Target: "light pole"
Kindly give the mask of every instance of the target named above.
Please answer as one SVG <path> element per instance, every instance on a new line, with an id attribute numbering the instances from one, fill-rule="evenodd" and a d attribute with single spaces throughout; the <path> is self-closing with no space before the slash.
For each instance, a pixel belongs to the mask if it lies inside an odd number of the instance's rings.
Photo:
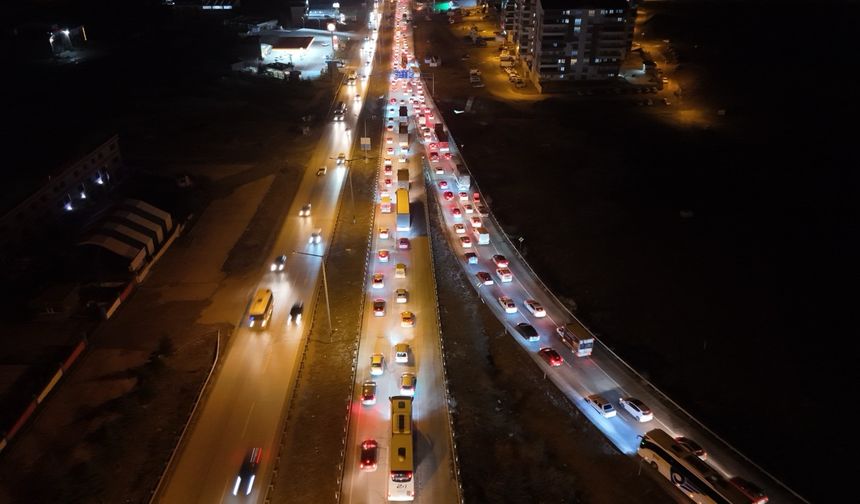
<path id="1" fill-rule="evenodd" d="M 336 30 L 336 24 L 334 23 L 328 23 L 327 25 L 327 29 L 330 33 L 331 39 L 331 55 L 333 60 L 335 56 L 334 49 L 334 43 L 333 39 L 335 30 Z"/>
<path id="2" fill-rule="evenodd" d="M 293 251 L 293 254 L 297 254 L 302 255 L 320 258 L 321 260 L 324 289 L 326 301 L 327 318 L 328 320 L 330 338 L 329 339 L 329 343 L 333 342 L 332 341 L 333 335 L 333 327 L 331 319 L 329 297 L 327 286 L 327 280 L 325 268 L 325 256 L 316 254 L 297 251 Z"/>

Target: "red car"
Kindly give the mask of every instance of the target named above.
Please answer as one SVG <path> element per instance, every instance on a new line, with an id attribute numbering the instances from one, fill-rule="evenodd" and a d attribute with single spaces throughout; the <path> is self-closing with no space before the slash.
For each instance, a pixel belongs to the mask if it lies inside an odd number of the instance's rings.
<path id="1" fill-rule="evenodd" d="M 398 247 L 399 249 L 408 250 L 410 247 L 410 242 L 408 238 L 400 238 L 398 241 Z"/>
<path id="2" fill-rule="evenodd" d="M 449 189 L 448 188 L 448 182 L 444 180 L 442 180 L 438 182 L 438 187 L 443 190 Z"/>
<path id="3" fill-rule="evenodd" d="M 753 483 L 743 478 L 735 476 L 729 480 L 740 492 L 750 499 L 750 504 L 766 504 L 769 500 L 769 498 L 763 490 Z"/>
<path id="4" fill-rule="evenodd" d="M 388 178 L 385 178 L 384 181 L 384 186 L 388 188 L 392 187 L 393 183 L 392 179 Z"/>
<path id="5" fill-rule="evenodd" d="M 509 266 L 509 262 L 506 258 L 505 256 L 496 254 L 492 258 L 492 259 L 495 265 L 499 268 L 506 268 Z"/>
<path id="6" fill-rule="evenodd" d="M 360 465 L 360 470 L 365 471 L 375 471 L 377 468 L 377 463 L 378 443 L 372 439 L 368 439 L 361 444 Z"/>
<path id="7" fill-rule="evenodd" d="M 445 191 L 443 194 L 443 198 L 447 201 L 451 201 L 454 199 L 454 195 L 453 192 L 449 191 Z"/>
<path id="8" fill-rule="evenodd" d="M 462 212 L 458 207 L 454 206 L 452 207 L 451 208 L 451 212 L 452 216 L 456 219 L 458 219 L 462 217 Z"/>
<path id="9" fill-rule="evenodd" d="M 444 159 L 449 160 L 453 157 L 452 156 L 450 152 L 447 152 L 443 154 Z"/>
<path id="10" fill-rule="evenodd" d="M 555 350 L 549 347 L 545 347 L 540 349 L 539 354 L 553 367 L 557 367 L 562 365 L 563 359 L 561 355 Z"/>

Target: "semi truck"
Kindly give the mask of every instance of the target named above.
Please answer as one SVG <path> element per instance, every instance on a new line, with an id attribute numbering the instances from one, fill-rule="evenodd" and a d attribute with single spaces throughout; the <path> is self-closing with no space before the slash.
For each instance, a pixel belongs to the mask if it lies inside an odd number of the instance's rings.
<path id="1" fill-rule="evenodd" d="M 437 143 L 440 152 L 448 152 L 450 151 L 448 135 L 443 124 L 441 123 L 435 123 L 435 134 L 437 139 Z"/>
<path id="2" fill-rule="evenodd" d="M 455 163 L 454 166 L 453 173 L 456 179 L 458 188 L 461 191 L 468 191 L 471 185 L 471 181 L 470 176 L 466 170 L 465 166 L 460 163 Z"/>
<path id="3" fill-rule="evenodd" d="M 408 127 L 408 123 L 401 123 L 399 126 L 399 146 L 402 151 L 408 151 L 409 143 Z"/>
<path id="4" fill-rule="evenodd" d="M 408 189 L 401 188 L 396 190 L 396 201 L 397 199 L 396 208 L 396 227 L 397 231 L 409 231 L 411 227 L 411 222 L 409 206 L 409 200 Z M 398 177 L 402 171 L 403 172 L 407 170 L 398 170 Z"/>
<path id="5" fill-rule="evenodd" d="M 409 174 L 408 169 L 398 169 L 397 174 L 397 185 L 398 189 L 404 189 L 409 190 L 410 186 Z"/>

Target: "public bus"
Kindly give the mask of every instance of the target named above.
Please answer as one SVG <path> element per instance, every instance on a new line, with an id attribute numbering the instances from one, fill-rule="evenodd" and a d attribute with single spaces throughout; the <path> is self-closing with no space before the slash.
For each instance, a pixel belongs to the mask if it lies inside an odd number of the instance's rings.
<path id="1" fill-rule="evenodd" d="M 268 326 L 273 312 L 273 297 L 271 289 L 259 289 L 255 295 L 249 311 L 248 323 L 249 327 L 264 329 Z"/>
<path id="2" fill-rule="evenodd" d="M 557 327 L 556 332 L 562 341 L 573 353 L 576 357 L 589 357 L 592 353 L 594 342 L 594 338 L 590 336 L 582 337 L 578 336 L 570 327 L 571 324 L 561 326 Z M 585 329 L 580 326 L 577 328 L 584 333 Z"/>
<path id="3" fill-rule="evenodd" d="M 412 427 L 412 406 L 413 398 L 406 396 L 394 396 L 390 398 L 391 408 L 391 439 L 389 449 L 389 467 L 390 475 L 388 485 L 388 501 L 413 501 L 415 497 L 413 440 Z"/>
<path id="4" fill-rule="evenodd" d="M 751 500 L 712 467 L 675 441 L 671 436 L 661 429 L 655 429 L 646 433 L 642 438 L 638 451 L 638 455 L 694 502 L 700 504 L 749 504 Z"/>

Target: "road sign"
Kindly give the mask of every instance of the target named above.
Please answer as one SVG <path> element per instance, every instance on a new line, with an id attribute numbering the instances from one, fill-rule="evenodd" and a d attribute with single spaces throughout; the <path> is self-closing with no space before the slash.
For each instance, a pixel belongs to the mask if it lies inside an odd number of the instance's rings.
<path id="1" fill-rule="evenodd" d="M 370 137 L 361 137 L 360 140 L 361 150 L 369 151 L 371 148 L 371 142 Z"/>

